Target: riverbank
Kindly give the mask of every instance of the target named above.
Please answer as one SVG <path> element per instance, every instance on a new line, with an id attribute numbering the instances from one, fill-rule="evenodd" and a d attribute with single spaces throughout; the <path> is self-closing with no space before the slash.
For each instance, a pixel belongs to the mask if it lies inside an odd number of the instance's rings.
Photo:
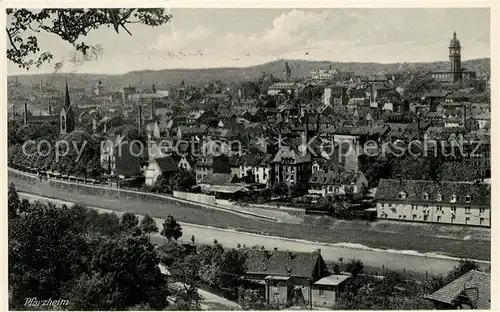
<path id="1" fill-rule="evenodd" d="M 142 214 L 149 214 L 154 217 L 164 218 L 170 214 L 174 215 L 179 221 L 193 224 L 204 225 L 237 231 L 244 232 L 327 243 L 353 244 L 370 248 L 393 250 L 406 250 L 409 254 L 413 252 L 435 254 L 460 258 L 471 258 L 490 261 L 490 242 L 485 240 L 469 240 L 447 237 L 437 237 L 429 235 L 423 230 L 410 230 L 406 232 L 382 232 L 374 229 L 370 226 L 342 227 L 332 228 L 330 224 L 322 224 L 321 220 L 314 222 L 307 220 L 299 224 L 289 224 L 249 218 L 227 212 L 183 205 L 157 203 L 153 202 L 145 202 L 137 198 L 128 198 L 124 200 L 107 196 L 81 194 L 74 190 L 57 188 L 44 181 L 29 181 L 21 179 L 9 173 L 9 181 L 15 184 L 19 191 L 67 201 L 93 207 L 103 207 L 116 211 L 127 211 Z"/>
<path id="2" fill-rule="evenodd" d="M 180 240 L 186 243 L 191 243 L 191 236 L 195 236 L 197 244 L 212 244 L 215 239 L 225 247 L 235 247 L 239 245 L 248 247 L 258 245 L 270 250 L 274 248 L 299 252 L 312 252 L 320 248 L 324 259 L 328 262 L 337 262 L 339 258 L 349 259 L 353 258 L 360 259 L 366 267 L 376 272 L 380 272 L 387 269 L 398 271 L 414 272 L 422 275 L 445 274 L 458 263 L 460 259 L 438 255 L 417 253 L 400 250 L 381 250 L 360 246 L 347 247 L 342 244 L 333 244 L 265 235 L 240 232 L 231 230 L 180 222 L 183 230 L 183 235 Z M 71 201 L 63 201 L 25 193 L 19 193 L 21 198 L 25 198 L 31 201 L 39 200 L 51 202 L 57 205 L 73 205 Z M 162 244 L 167 240 L 157 233 L 150 238 L 154 244 Z M 89 207 L 97 210 L 101 213 L 116 213 L 119 217 L 123 213 L 97 207 Z M 490 262 L 478 261 L 481 267 L 486 268 L 490 266 Z M 157 225 L 160 229 L 164 219 L 154 218 Z M 138 213 L 139 220 L 143 217 Z"/>

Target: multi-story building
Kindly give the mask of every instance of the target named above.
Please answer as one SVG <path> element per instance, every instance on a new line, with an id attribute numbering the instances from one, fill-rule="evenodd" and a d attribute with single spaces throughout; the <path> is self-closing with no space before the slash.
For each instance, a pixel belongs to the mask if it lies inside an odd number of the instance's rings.
<path id="1" fill-rule="evenodd" d="M 307 183 L 311 174 L 311 158 L 309 154 L 298 151 L 298 149 L 288 146 L 281 146 L 271 163 L 274 168 L 274 183 L 284 183 L 291 185 L 298 183 Z"/>
<path id="2" fill-rule="evenodd" d="M 254 152 L 248 154 L 243 157 L 239 172 L 240 174 L 239 178 L 245 178 L 249 179 L 249 181 L 262 184 L 269 186 L 271 181 L 270 176 L 270 169 L 269 163 L 272 159 L 272 156 L 269 154 Z"/>
<path id="3" fill-rule="evenodd" d="M 343 86 L 332 85 L 324 88 L 324 92 L 323 99 L 324 105 L 341 106 L 345 106 L 347 105 L 349 100 L 347 92 L 347 87 Z"/>
<path id="4" fill-rule="evenodd" d="M 491 226 L 491 206 L 490 202 L 491 192 L 490 184 L 475 182 L 460 182 L 442 181 L 438 182 L 419 180 L 385 179 L 381 179 L 376 192 L 377 206 L 377 218 L 384 219 L 418 222 L 450 224 L 470 225 L 487 227 Z"/>

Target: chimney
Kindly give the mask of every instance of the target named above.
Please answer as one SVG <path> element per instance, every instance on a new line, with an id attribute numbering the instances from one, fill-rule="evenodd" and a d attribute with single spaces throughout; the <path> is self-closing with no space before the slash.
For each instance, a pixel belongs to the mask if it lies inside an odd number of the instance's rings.
<path id="1" fill-rule="evenodd" d="M 156 89 L 154 83 L 152 86 L 152 93 L 155 94 L 156 93 Z"/>
<path id="2" fill-rule="evenodd" d="M 463 120 L 464 126 L 467 130 L 466 118 L 467 120 L 467 111 L 466 104 L 463 104 Z"/>
<path id="3" fill-rule="evenodd" d="M 24 124 L 27 125 L 28 123 L 28 112 L 27 103 L 25 103 L 24 106 Z"/>
<path id="4" fill-rule="evenodd" d="M 154 119 L 155 117 L 155 108 L 154 99 L 151 99 L 151 119 Z"/>
<path id="5" fill-rule="evenodd" d="M 51 106 L 51 102 L 49 99 L 48 104 L 48 113 L 50 117 L 52 115 Z"/>
<path id="6" fill-rule="evenodd" d="M 138 111 L 138 128 L 139 132 L 141 131 L 142 127 L 142 110 L 141 106 L 139 106 Z"/>

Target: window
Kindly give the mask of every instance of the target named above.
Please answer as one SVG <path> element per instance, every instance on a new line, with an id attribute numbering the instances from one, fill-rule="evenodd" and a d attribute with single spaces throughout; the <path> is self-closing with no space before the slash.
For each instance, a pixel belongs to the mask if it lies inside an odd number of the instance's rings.
<path id="1" fill-rule="evenodd" d="M 451 221 L 453 224 L 455 220 L 455 216 L 453 214 L 451 217 Z"/>
<path id="2" fill-rule="evenodd" d="M 417 215 L 413 214 L 413 220 L 416 220 Z"/>
<path id="3" fill-rule="evenodd" d="M 456 210 L 457 208 L 453 206 L 452 208 L 451 206 L 451 211 L 454 213 L 456 213 Z"/>
<path id="4" fill-rule="evenodd" d="M 484 225 L 484 218 L 480 218 L 480 225 Z"/>
<path id="5" fill-rule="evenodd" d="M 328 192 L 332 192 L 333 188 L 333 186 L 328 186 Z"/>
<path id="6" fill-rule="evenodd" d="M 428 193 L 424 193 L 423 196 L 424 200 L 428 200 L 429 198 L 429 194 Z"/>
<path id="7" fill-rule="evenodd" d="M 279 299 L 279 293 L 273 293 L 273 298 L 275 299 Z"/>
<path id="8" fill-rule="evenodd" d="M 452 202 L 456 202 L 457 200 L 457 196 L 456 195 L 452 195 L 451 200 Z"/>
<path id="9" fill-rule="evenodd" d="M 470 202 L 471 201 L 471 197 L 472 196 L 468 195 L 466 197 L 466 202 Z"/>
<path id="10" fill-rule="evenodd" d="M 335 194 L 339 193 L 339 187 L 335 187 L 334 189 L 334 193 L 337 193 Z"/>
<path id="11" fill-rule="evenodd" d="M 411 206 L 412 210 L 416 210 L 417 207 L 416 206 L 412 204 Z"/>
<path id="12" fill-rule="evenodd" d="M 437 222 L 440 222 L 441 220 L 441 216 L 437 216 Z"/>
<path id="13" fill-rule="evenodd" d="M 436 200 L 438 201 L 442 201 L 442 195 L 440 194 L 438 194 Z"/>
<path id="14" fill-rule="evenodd" d="M 468 223 L 470 219 L 471 218 L 467 217 L 465 219 L 465 224 L 469 224 Z"/>
<path id="15" fill-rule="evenodd" d="M 424 221 L 427 221 L 428 217 L 428 215 L 424 215 L 423 218 Z"/>
<path id="16" fill-rule="evenodd" d="M 485 208 L 480 208 L 479 211 L 480 215 L 481 214 L 485 212 Z"/>
<path id="17" fill-rule="evenodd" d="M 319 291 L 319 295 L 320 297 L 324 297 L 325 296 L 324 291 L 324 289 L 320 288 Z"/>
<path id="18" fill-rule="evenodd" d="M 402 192 L 400 192 L 399 195 L 399 199 L 405 199 L 406 197 L 406 193 Z"/>
<path id="19" fill-rule="evenodd" d="M 470 212 L 471 208 L 469 207 L 465 207 L 465 212 L 466 214 L 470 214 Z"/>

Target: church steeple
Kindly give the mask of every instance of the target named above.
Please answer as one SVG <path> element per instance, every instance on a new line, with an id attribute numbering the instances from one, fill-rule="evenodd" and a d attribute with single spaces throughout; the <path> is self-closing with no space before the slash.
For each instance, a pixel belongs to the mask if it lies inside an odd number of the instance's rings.
<path id="1" fill-rule="evenodd" d="M 66 79 L 65 86 L 65 95 L 64 108 L 68 109 L 70 106 L 71 105 L 70 100 L 68 86 L 67 81 Z"/>
<path id="2" fill-rule="evenodd" d="M 286 80 L 290 79 L 291 75 L 291 70 L 287 61 L 286 60 L 285 65 L 283 72 L 283 79 Z"/>
<path id="3" fill-rule="evenodd" d="M 60 133 L 63 134 L 70 133 L 74 130 L 75 124 L 75 119 L 74 112 L 71 105 L 68 86 L 68 85 L 66 80 L 65 87 L 65 96 L 63 106 L 61 109 L 60 114 Z"/>

